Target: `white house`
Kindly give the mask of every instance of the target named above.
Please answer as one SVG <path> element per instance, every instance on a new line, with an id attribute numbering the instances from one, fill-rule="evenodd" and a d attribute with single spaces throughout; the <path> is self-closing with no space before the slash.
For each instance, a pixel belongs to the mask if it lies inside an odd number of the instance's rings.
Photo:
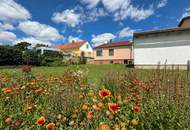
<path id="1" fill-rule="evenodd" d="M 50 51 L 61 52 L 61 50 L 56 48 L 46 47 L 37 47 L 36 49 L 38 52 L 39 50 L 41 54 L 44 54 L 44 51 Z"/>
<path id="2" fill-rule="evenodd" d="M 181 68 L 185 69 L 187 65 L 188 62 L 190 62 L 190 17 L 185 17 L 187 18 L 182 19 L 178 27 L 169 29 L 157 30 L 156 30 L 141 32 L 134 33 L 134 63 L 136 68 L 154 68 L 158 66 L 159 63 L 160 65 L 161 66 L 166 66 L 164 65 L 171 66 L 178 66 Z"/>

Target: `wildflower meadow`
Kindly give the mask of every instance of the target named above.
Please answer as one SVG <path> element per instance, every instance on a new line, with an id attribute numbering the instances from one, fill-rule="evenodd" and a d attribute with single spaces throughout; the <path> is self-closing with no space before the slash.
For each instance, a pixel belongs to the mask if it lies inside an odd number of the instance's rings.
<path id="1" fill-rule="evenodd" d="M 190 78 L 188 72 L 182 72 L 178 70 L 171 70 L 161 69 L 145 71 L 130 69 L 125 68 L 123 72 L 113 71 L 105 72 L 98 81 L 88 80 L 89 70 L 77 68 L 78 69 L 68 69 L 61 74 L 47 75 L 40 73 L 37 75 L 32 72 L 33 68 L 29 66 L 24 66 L 18 70 L 22 73 L 20 75 L 16 75 L 4 72 L 0 72 L 0 129 L 5 130 L 86 130 L 188 130 L 189 126 L 190 84 Z"/>

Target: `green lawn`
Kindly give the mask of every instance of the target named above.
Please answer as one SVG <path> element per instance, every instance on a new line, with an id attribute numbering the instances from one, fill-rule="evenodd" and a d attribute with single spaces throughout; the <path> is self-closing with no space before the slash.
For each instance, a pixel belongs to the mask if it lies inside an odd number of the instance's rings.
<path id="1" fill-rule="evenodd" d="M 64 71 L 71 69 L 73 70 L 78 68 L 79 69 L 83 70 L 88 72 L 88 76 L 87 76 L 89 81 L 91 82 L 95 82 L 97 81 L 108 72 L 113 71 L 122 72 L 128 69 L 124 66 L 126 65 L 120 65 L 116 64 L 118 65 L 74 65 L 62 67 L 33 67 L 32 69 L 32 73 L 36 75 L 37 75 L 41 74 L 45 76 L 54 75 L 59 75 L 63 74 Z M 19 68 L 15 69 L 0 69 L 0 72 L 5 73 L 7 73 L 11 75 L 17 75 L 21 74 L 21 69 L 17 69 Z"/>
<path id="2" fill-rule="evenodd" d="M 64 71 L 69 70 L 73 70 L 78 69 L 82 70 L 86 72 L 89 72 L 87 74 L 88 81 L 91 83 L 98 82 L 102 77 L 106 75 L 107 72 L 124 72 L 130 69 L 128 68 L 126 68 L 125 65 L 116 64 L 104 65 L 95 65 L 91 64 L 93 65 L 74 65 L 59 67 L 33 67 L 32 69 L 32 73 L 35 75 L 41 75 L 45 76 L 54 75 L 59 75 L 63 74 Z M 138 70 L 136 68 L 134 72 L 137 72 L 140 77 L 146 80 L 149 80 L 154 74 L 156 70 L 147 69 L 143 70 L 143 69 Z M 12 75 L 20 75 L 21 73 L 21 69 L 19 68 L 13 68 L 11 69 L 0 69 L 0 72 L 5 73 Z M 186 77 L 187 71 L 181 70 L 176 72 L 182 73 L 181 74 L 185 77 Z M 170 74 L 174 72 L 174 71 L 167 70 L 167 74 L 170 73 Z M 161 73 L 165 73 L 166 70 L 160 70 Z"/>

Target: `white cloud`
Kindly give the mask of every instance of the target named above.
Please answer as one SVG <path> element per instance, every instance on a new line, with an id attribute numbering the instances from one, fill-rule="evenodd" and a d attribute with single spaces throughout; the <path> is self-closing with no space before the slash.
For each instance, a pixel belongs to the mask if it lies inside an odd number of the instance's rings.
<path id="1" fill-rule="evenodd" d="M 180 20 L 185 17 L 190 16 L 190 7 L 188 8 L 186 8 L 182 15 Z"/>
<path id="2" fill-rule="evenodd" d="M 102 0 L 102 2 L 105 7 L 108 11 L 113 12 L 121 8 L 124 3 L 126 4 L 126 3 L 130 4 L 129 1 L 130 0 Z"/>
<path id="3" fill-rule="evenodd" d="M 91 11 L 87 14 L 86 15 L 84 19 L 85 22 L 97 21 L 99 17 L 102 17 L 108 15 L 108 13 L 102 8 L 93 8 L 95 9 L 91 9 L 93 10 Z"/>
<path id="4" fill-rule="evenodd" d="M 0 31 L 0 42 L 3 43 L 10 43 L 17 39 L 17 37 L 14 33 L 6 31 Z"/>
<path id="5" fill-rule="evenodd" d="M 77 27 L 75 26 L 79 27 L 79 25 L 81 25 L 85 23 L 97 21 L 99 17 L 102 17 L 107 15 L 108 13 L 102 8 L 94 8 L 90 10 L 92 11 L 87 11 L 83 8 L 80 6 L 76 6 L 75 8 L 70 10 L 68 9 L 61 12 L 56 12 L 53 14 L 52 21 L 54 21 L 56 23 L 64 23 L 69 26 L 72 27 Z"/>
<path id="6" fill-rule="evenodd" d="M 114 15 L 114 17 L 116 21 L 123 20 L 129 17 L 130 18 L 135 20 L 136 21 L 140 21 L 145 19 L 154 14 L 154 11 L 152 7 L 151 7 L 148 9 L 138 8 L 131 5 L 130 6 L 126 6 L 119 11 L 117 11 Z"/>
<path id="7" fill-rule="evenodd" d="M 129 27 L 126 27 L 122 29 L 119 33 L 119 38 L 130 37 L 132 37 L 134 32 L 136 31 L 134 30 Z"/>
<path id="8" fill-rule="evenodd" d="M 98 46 L 102 44 L 106 43 L 111 40 L 116 38 L 116 36 L 111 33 L 103 33 L 105 34 L 96 35 L 92 35 L 92 41 L 94 46 Z"/>
<path id="9" fill-rule="evenodd" d="M 190 11 L 190 7 L 189 7 L 184 10 L 186 11 Z"/>
<path id="10" fill-rule="evenodd" d="M 14 26 L 8 23 L 1 23 L 0 21 L 0 31 L 3 30 L 14 30 L 15 29 Z"/>
<path id="11" fill-rule="evenodd" d="M 112 15 L 113 15 L 115 21 L 126 20 L 124 19 L 130 18 L 136 21 L 144 20 L 145 19 L 149 17 L 154 14 L 155 9 L 157 9 L 157 5 L 160 8 L 165 6 L 167 4 L 167 0 L 161 0 L 159 4 L 156 5 L 152 3 L 148 8 L 146 8 L 143 6 L 136 6 L 134 5 L 132 0 L 100 0 L 96 2 L 92 0 L 80 0 L 83 4 L 87 5 L 87 9 L 90 5 L 91 8 L 97 8 L 97 4 L 100 2 L 101 2 L 103 6 L 106 10 L 106 11 Z M 89 11 L 91 11 L 90 9 Z"/>
<path id="12" fill-rule="evenodd" d="M 166 6 L 168 2 L 168 0 L 162 0 L 158 3 L 157 8 L 161 8 Z"/>
<path id="13" fill-rule="evenodd" d="M 64 10 L 64 11 L 60 13 L 61 12 L 55 12 L 53 15 L 52 20 L 57 23 L 64 23 L 72 27 L 74 27 L 80 23 L 81 14 L 76 13 L 74 10 L 72 10 L 66 9 L 68 10 Z"/>
<path id="14" fill-rule="evenodd" d="M 10 21 L 8 22 L 13 21 L 22 20 L 26 20 L 30 18 L 31 18 L 31 16 L 28 10 L 27 10 L 21 5 L 17 3 L 13 0 L 1 0 L 0 3 L 0 20 L 5 21 Z"/>
<path id="15" fill-rule="evenodd" d="M 18 28 L 29 36 L 31 36 L 44 41 L 53 41 L 58 40 L 63 38 L 63 36 L 59 34 L 58 30 L 53 27 L 52 27 L 48 25 L 39 23 L 40 22 L 32 21 L 23 21 L 25 22 L 20 22 Z"/>
<path id="16" fill-rule="evenodd" d="M 27 38 L 22 38 L 18 39 L 12 43 L 15 44 L 22 42 L 26 42 L 30 43 L 33 48 L 36 44 L 42 44 L 50 46 L 53 44 L 48 41 L 42 41 L 44 40 L 37 39 L 33 37 L 25 37 Z"/>
<path id="17" fill-rule="evenodd" d="M 78 41 L 84 41 L 79 37 L 69 36 L 68 38 L 68 42 L 71 43 L 73 41 L 77 42 Z"/>
<path id="18" fill-rule="evenodd" d="M 86 7 L 90 9 L 96 7 L 100 1 L 101 0 L 81 0 L 82 3 L 88 6 Z"/>

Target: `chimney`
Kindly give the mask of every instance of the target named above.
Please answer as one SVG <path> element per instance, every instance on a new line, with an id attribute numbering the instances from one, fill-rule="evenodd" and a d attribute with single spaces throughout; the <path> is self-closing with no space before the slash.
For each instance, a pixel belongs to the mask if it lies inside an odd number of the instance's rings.
<path id="1" fill-rule="evenodd" d="M 72 43 L 75 43 L 75 40 L 72 40 Z"/>
<path id="2" fill-rule="evenodd" d="M 109 43 L 111 44 L 112 43 L 112 39 L 110 39 Z"/>

